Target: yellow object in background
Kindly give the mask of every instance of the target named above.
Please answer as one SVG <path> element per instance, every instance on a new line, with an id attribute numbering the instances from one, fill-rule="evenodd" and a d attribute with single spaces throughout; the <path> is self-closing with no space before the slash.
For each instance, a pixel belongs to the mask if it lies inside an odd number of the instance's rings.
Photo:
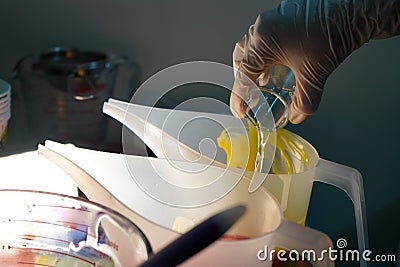
<path id="1" fill-rule="evenodd" d="M 172 227 L 172 231 L 173 230 L 179 233 L 183 234 L 187 232 L 193 228 L 194 226 L 194 221 L 188 218 L 184 217 L 178 217 L 176 218 L 175 219 Z"/>
<path id="2" fill-rule="evenodd" d="M 104 267 L 116 267 L 113 261 L 109 259 L 97 258 L 87 258 L 87 259 L 71 256 L 67 256 L 45 255 L 38 255 L 36 259 L 35 266 L 44 266 L 67 267 L 89 267 L 93 266 Z"/>

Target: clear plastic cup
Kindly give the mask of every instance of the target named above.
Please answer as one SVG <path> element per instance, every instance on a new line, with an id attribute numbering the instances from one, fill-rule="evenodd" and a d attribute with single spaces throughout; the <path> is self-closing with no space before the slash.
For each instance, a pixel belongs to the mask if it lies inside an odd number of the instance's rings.
<path id="1" fill-rule="evenodd" d="M 244 110 L 247 110 L 246 116 L 255 126 L 259 121 L 262 122 L 264 117 L 269 117 L 271 112 L 275 121 L 275 128 L 282 128 L 287 124 L 289 116 L 289 107 L 295 88 L 296 83 L 295 81 L 295 77 L 292 71 L 289 67 L 282 65 L 274 65 L 263 77 L 257 80 L 258 88 L 250 88 L 249 96 L 244 100 Z M 264 97 L 266 101 L 259 101 L 260 97 Z M 263 129 L 266 130 L 275 130 L 273 129 Z"/>

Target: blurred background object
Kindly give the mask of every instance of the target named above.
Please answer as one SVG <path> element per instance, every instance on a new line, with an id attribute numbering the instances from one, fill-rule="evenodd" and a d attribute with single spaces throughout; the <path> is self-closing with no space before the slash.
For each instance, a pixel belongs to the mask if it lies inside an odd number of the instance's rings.
<path id="1" fill-rule="evenodd" d="M 19 86 L 27 118 L 27 131 L 37 143 L 42 143 L 47 139 L 58 140 L 65 143 L 71 143 L 82 147 L 102 149 L 107 148 L 107 133 L 108 119 L 101 112 L 103 103 L 114 94 L 115 82 L 121 68 L 129 63 L 127 59 L 99 52 L 87 51 L 81 51 L 77 49 L 60 47 L 54 47 L 38 56 L 25 56 L 18 61 L 14 69 L 14 77 Z M 128 98 L 132 93 L 128 79 L 123 86 L 126 91 L 124 98 Z M 133 75 L 136 70 L 130 69 Z"/>
<path id="2" fill-rule="evenodd" d="M 1 80 L 0 81 L 0 151 L 2 150 L 5 145 L 8 126 L 8 122 L 11 116 L 11 85 L 5 81 Z"/>

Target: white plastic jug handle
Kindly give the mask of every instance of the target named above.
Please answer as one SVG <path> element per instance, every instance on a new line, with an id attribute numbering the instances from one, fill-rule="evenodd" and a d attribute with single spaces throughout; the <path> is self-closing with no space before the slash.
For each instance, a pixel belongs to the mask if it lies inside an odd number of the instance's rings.
<path id="1" fill-rule="evenodd" d="M 285 255 L 281 255 L 280 258 L 284 256 L 290 260 L 299 258 L 308 257 L 314 266 L 318 267 L 331 267 L 335 266 L 334 260 L 329 257 L 329 251 L 333 249 L 333 245 L 331 239 L 325 234 L 319 231 L 284 219 L 281 224 L 275 232 L 276 236 L 272 242 L 273 247 L 268 249 L 273 249 L 280 248 L 286 250 Z M 279 258 L 278 252 L 276 250 L 275 255 Z"/>
<path id="2" fill-rule="evenodd" d="M 317 181 L 332 185 L 343 190 L 347 194 L 354 204 L 354 208 L 356 224 L 358 244 L 359 251 L 364 251 L 368 245 L 368 236 L 367 225 L 366 210 L 364 192 L 362 177 L 360 173 L 356 169 L 326 160 L 320 158 L 316 170 L 317 172 L 314 180 Z M 360 266 L 367 266 L 367 263 L 361 259 Z"/>

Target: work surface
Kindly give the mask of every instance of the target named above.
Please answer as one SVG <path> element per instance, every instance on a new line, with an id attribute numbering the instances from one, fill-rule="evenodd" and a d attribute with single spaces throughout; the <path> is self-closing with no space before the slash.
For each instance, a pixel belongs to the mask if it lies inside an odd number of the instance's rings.
<path id="1" fill-rule="evenodd" d="M 53 192 L 63 194 L 74 196 L 77 196 L 77 187 L 74 181 L 64 172 L 47 159 L 39 155 L 37 151 L 31 151 L 0 158 L 0 169 L 1 173 L 0 184 L 0 189 L 15 189 L 32 190 Z"/>

